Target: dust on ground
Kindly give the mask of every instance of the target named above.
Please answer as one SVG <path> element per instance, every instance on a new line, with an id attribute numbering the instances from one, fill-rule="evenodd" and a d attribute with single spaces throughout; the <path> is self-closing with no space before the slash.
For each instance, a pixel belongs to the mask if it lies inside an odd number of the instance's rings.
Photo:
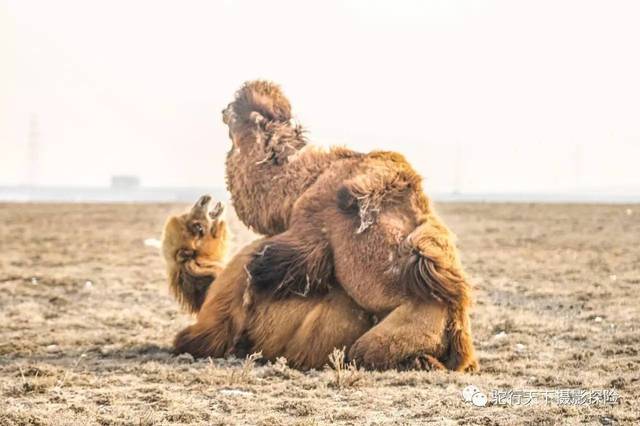
<path id="1" fill-rule="evenodd" d="M 181 205 L 0 204 L 0 424 L 426 424 L 450 424 L 637 423 L 640 419 L 640 307 L 640 205 L 438 204 L 440 213 L 458 236 L 465 266 L 475 283 L 477 301 L 471 318 L 482 371 L 476 374 L 440 372 L 341 372 L 339 383 L 335 370 L 299 372 L 280 363 L 261 365 L 234 359 L 194 360 L 189 356 L 171 356 L 171 338 L 191 320 L 168 295 L 162 260 L 154 245 L 167 215 L 187 208 Z M 563 405 L 557 403 L 502 406 L 490 402 L 493 389 L 561 390 L 566 389 L 613 389 L 620 395 L 617 404 Z M 461 390 L 472 383 L 490 398 L 486 408 L 463 402 Z M 232 219 L 236 246 L 246 243 L 253 235 Z"/>

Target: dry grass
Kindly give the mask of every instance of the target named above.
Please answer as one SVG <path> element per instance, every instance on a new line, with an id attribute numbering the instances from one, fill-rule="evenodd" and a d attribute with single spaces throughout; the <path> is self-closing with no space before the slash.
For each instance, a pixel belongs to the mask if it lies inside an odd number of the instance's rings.
<path id="1" fill-rule="evenodd" d="M 262 359 L 262 353 L 258 352 L 247 356 L 242 364 L 241 369 L 232 369 L 229 378 L 229 385 L 242 384 L 250 384 L 253 382 L 252 377 L 252 373 L 254 369 L 256 361 Z"/>
<path id="2" fill-rule="evenodd" d="M 333 384 L 336 388 L 341 389 L 345 387 L 352 387 L 359 383 L 363 378 L 363 371 L 358 370 L 354 361 L 347 363 L 345 355 L 345 348 L 340 348 L 342 349 L 335 348 L 329 356 L 329 366 L 334 370 L 334 380 Z"/>
<path id="3" fill-rule="evenodd" d="M 304 372 L 290 369 L 283 360 L 259 365 L 257 359 L 195 360 L 188 356 L 172 357 L 170 347 L 173 336 L 191 321 L 168 295 L 161 260 L 157 250 L 142 243 L 147 238 L 158 238 L 165 216 L 184 207 L 174 205 L 0 205 L 0 424 L 99 424 L 103 425 L 166 424 L 471 424 L 639 423 L 640 419 L 640 310 L 637 305 L 640 286 L 640 207 L 518 204 L 446 204 L 439 207 L 443 217 L 459 236 L 463 260 L 477 287 L 477 302 L 472 319 L 482 371 L 471 375 L 443 372 L 358 372 L 336 354 L 327 370 Z M 621 396 L 619 404 L 577 407 L 556 405 L 475 407 L 463 402 L 460 391 L 470 383 L 489 394 L 492 389 L 615 388 Z M 237 246 L 251 238 L 251 234 L 234 222 Z"/>

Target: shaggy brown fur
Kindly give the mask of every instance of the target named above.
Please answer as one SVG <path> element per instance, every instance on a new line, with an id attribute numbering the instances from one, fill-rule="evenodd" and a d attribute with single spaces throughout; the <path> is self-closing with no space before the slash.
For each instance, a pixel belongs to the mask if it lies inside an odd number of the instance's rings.
<path id="1" fill-rule="evenodd" d="M 453 370 L 477 370 L 468 316 L 471 290 L 459 261 L 452 234 L 437 216 L 422 189 L 422 179 L 399 153 L 387 152 L 358 153 L 344 148 L 321 150 L 307 144 L 302 128 L 291 122 L 291 106 L 277 85 L 263 81 L 245 83 L 223 113 L 233 145 L 227 157 L 227 184 L 238 215 L 246 225 L 263 234 L 273 236 L 260 245 L 248 268 L 255 288 L 269 290 L 278 295 L 294 294 L 317 295 L 332 290 L 333 276 L 360 307 L 385 319 L 361 337 L 350 350 L 350 356 L 366 368 L 390 368 L 434 357 Z"/>
<path id="2" fill-rule="evenodd" d="M 300 369 L 319 368 L 327 363 L 328 356 L 334 348 L 349 347 L 372 326 L 372 318 L 361 309 L 338 287 L 324 294 L 306 298 L 295 296 L 284 300 L 260 295 L 248 299 L 247 286 L 249 279 L 245 266 L 258 254 L 266 240 L 261 240 L 247 246 L 224 267 L 222 263 L 226 250 L 226 225 L 220 218 L 221 204 L 209 211 L 210 197 L 204 195 L 187 214 L 170 218 L 165 227 L 163 239 L 163 251 L 166 259 L 170 288 L 178 300 L 191 311 L 198 313 L 197 322 L 176 335 L 174 344 L 176 353 L 186 352 L 199 357 L 221 357 L 232 353 L 238 355 L 260 351 L 266 359 L 287 358 L 289 365 Z M 185 276 L 198 278 L 184 280 Z M 205 294 L 206 298 L 203 305 L 201 299 Z"/>
<path id="3" fill-rule="evenodd" d="M 226 223 L 221 217 L 224 206 L 219 202 L 211 208 L 211 196 L 203 195 L 195 204 L 190 211 L 182 215 L 170 217 L 165 224 L 162 240 L 162 251 L 165 261 L 170 290 L 174 296 L 185 309 L 194 313 L 199 311 L 210 285 L 222 271 L 224 266 L 224 258 L 227 251 L 228 231 Z"/>

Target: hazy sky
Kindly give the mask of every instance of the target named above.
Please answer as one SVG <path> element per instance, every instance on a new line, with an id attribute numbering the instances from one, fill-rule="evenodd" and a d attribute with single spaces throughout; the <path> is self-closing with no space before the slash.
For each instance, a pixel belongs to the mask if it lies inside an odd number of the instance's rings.
<path id="1" fill-rule="evenodd" d="M 299 120 L 309 128 L 312 140 L 324 145 L 342 143 L 359 150 L 384 149 L 402 151 L 426 179 L 428 191 L 559 191 L 580 188 L 640 188 L 640 1 L 321 1 L 315 3 L 299 1 L 0 1 L 0 184 L 22 184 L 32 179 L 39 184 L 107 185 L 112 174 L 136 174 L 149 186 L 210 186 L 223 184 L 224 156 L 230 144 L 219 114 L 244 79 L 265 78 L 279 82 L 290 97 Z M 29 124 L 31 116 L 37 117 L 38 139 L 37 159 L 29 160 Z"/>

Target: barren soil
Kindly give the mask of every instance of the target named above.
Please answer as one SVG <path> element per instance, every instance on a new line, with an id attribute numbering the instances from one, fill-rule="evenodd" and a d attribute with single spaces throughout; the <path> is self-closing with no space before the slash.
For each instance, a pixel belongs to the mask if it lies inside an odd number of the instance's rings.
<path id="1" fill-rule="evenodd" d="M 509 204 L 476 204 L 438 204 L 439 212 L 458 235 L 464 263 L 477 289 L 472 321 L 481 367 L 480 373 L 466 374 L 443 372 L 343 372 L 343 386 L 337 386 L 335 370 L 299 372 L 280 364 L 243 365 L 243 360 L 194 360 L 188 356 L 172 357 L 170 345 L 175 333 L 192 321 L 168 295 L 159 250 L 143 242 L 150 238 L 158 239 L 166 215 L 186 208 L 180 205 L 0 204 L 0 424 L 456 424 L 603 424 L 640 422 L 640 206 Z M 566 405 L 554 401 L 523 405 L 493 405 L 490 394 L 495 389 L 521 389 L 546 391 L 614 389 L 620 396 L 616 404 Z M 463 402 L 461 390 L 472 383 L 490 398 L 486 408 Z M 236 246 L 246 243 L 253 236 L 232 219 Z"/>

